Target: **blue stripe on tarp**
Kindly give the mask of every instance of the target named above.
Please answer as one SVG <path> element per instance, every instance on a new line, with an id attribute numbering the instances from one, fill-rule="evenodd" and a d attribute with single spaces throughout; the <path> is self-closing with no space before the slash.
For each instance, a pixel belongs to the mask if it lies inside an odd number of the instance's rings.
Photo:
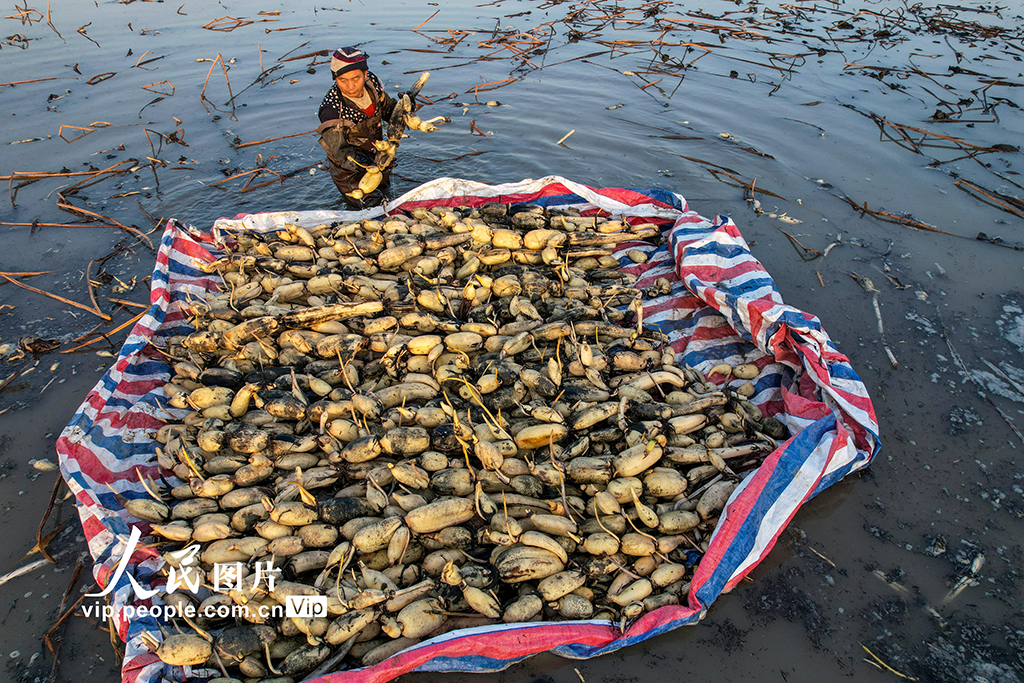
<path id="1" fill-rule="evenodd" d="M 708 605 L 720 594 L 738 566 L 748 558 L 756 540 L 760 525 L 771 507 L 775 505 L 827 433 L 836 429 L 836 419 L 830 414 L 805 428 L 794 437 L 777 461 L 775 468 L 759 493 L 754 504 L 747 514 L 708 580 L 695 593 L 701 604 Z"/>
<path id="2" fill-rule="evenodd" d="M 508 659 L 500 659 L 476 655 L 467 655 L 463 656 L 439 656 L 429 660 L 414 670 L 418 672 L 455 672 L 478 673 L 498 671 L 506 668 L 529 657 L 530 655 Z"/>
<path id="3" fill-rule="evenodd" d="M 153 281 L 162 283 L 165 287 L 168 282 L 169 275 L 178 275 L 194 279 L 200 279 L 207 278 L 210 276 L 199 268 L 193 267 L 172 259 L 168 262 L 166 270 L 161 268 L 154 269 L 152 277 Z"/>
<path id="4" fill-rule="evenodd" d="M 763 370 L 753 383 L 754 387 L 754 396 L 764 391 L 771 389 L 777 389 L 788 383 L 787 373 L 792 374 L 789 369 L 782 365 L 777 364 L 772 367 Z"/>
<path id="5" fill-rule="evenodd" d="M 733 355 L 744 355 L 754 348 L 750 343 L 744 342 L 732 342 L 713 345 L 698 351 L 684 353 L 683 359 L 686 364 L 692 367 L 711 360 L 718 360 Z"/>
<path id="6" fill-rule="evenodd" d="M 857 470 L 866 466 L 868 462 L 868 457 L 859 452 L 849 463 L 822 477 L 810 497 L 813 498 L 846 476 Z"/>
<path id="7" fill-rule="evenodd" d="M 109 412 L 111 408 L 118 409 L 122 409 L 115 412 L 122 412 L 128 410 L 139 401 L 136 399 L 128 398 L 111 395 L 106 399 L 104 411 Z M 102 415 L 98 416 L 102 421 Z"/>
<path id="8" fill-rule="evenodd" d="M 791 307 L 787 307 L 786 316 L 787 321 L 793 321 L 788 323 L 795 329 L 802 330 L 808 330 L 819 334 L 818 338 L 822 338 L 820 334 L 823 330 L 820 321 L 817 317 L 810 315 Z"/>
<path id="9" fill-rule="evenodd" d="M 517 204 L 543 206 L 564 205 L 585 203 L 589 203 L 581 197 L 573 193 L 566 194 L 538 197 L 532 200 L 526 201 L 520 201 L 512 202 L 512 204 Z"/>
<path id="10" fill-rule="evenodd" d="M 737 259 L 751 256 L 749 251 L 743 244 L 725 243 L 710 241 L 705 244 L 700 246 L 691 245 L 686 247 L 686 257 L 711 255 L 724 259 Z M 723 264 L 723 267 L 729 267 L 729 264 Z"/>
<path id="11" fill-rule="evenodd" d="M 140 352 L 149 344 L 145 339 L 138 337 L 129 337 L 124 344 L 119 354 L 119 357 L 127 357 L 138 352 Z"/>
<path id="12" fill-rule="evenodd" d="M 62 468 L 61 472 L 67 482 L 75 481 L 82 490 L 90 491 L 87 481 L 84 474 L 77 470 L 68 472 Z M 95 496 L 94 492 L 91 493 Z"/>
<path id="13" fill-rule="evenodd" d="M 829 372 L 832 377 L 852 381 L 860 382 L 861 380 L 853 368 L 846 364 L 840 363 L 834 363 L 829 366 Z"/>
<path id="14" fill-rule="evenodd" d="M 682 333 L 682 338 L 691 339 L 699 328 L 711 328 L 726 324 L 726 321 L 717 312 L 707 306 L 696 310 L 693 314 L 681 319 L 676 319 L 676 322 L 680 323 L 679 329 Z M 699 342 L 700 346 L 715 341 L 706 339 Z M 708 320 L 708 316 L 714 316 L 714 319 Z M 672 313 L 665 311 L 666 316 Z"/>
<path id="15" fill-rule="evenodd" d="M 664 190 L 647 188 L 643 189 L 629 188 L 622 188 L 636 193 L 647 196 L 657 201 L 664 203 L 677 210 L 682 211 L 686 208 L 676 194 Z"/>
<path id="16" fill-rule="evenodd" d="M 131 374 L 138 376 L 166 375 L 171 369 L 171 364 L 164 360 L 160 359 L 148 359 L 141 362 L 134 363 L 131 367 Z"/>
<path id="17" fill-rule="evenodd" d="M 645 318 L 643 325 L 648 329 L 653 329 L 662 333 L 667 334 L 676 329 L 678 326 L 675 321 L 670 320 L 656 321 Z"/>
<path id="18" fill-rule="evenodd" d="M 702 613 L 698 612 L 687 618 L 673 620 L 644 632 L 617 639 L 604 646 L 592 646 L 580 643 L 574 643 L 554 648 L 550 651 L 566 658 L 579 659 L 586 659 L 607 654 L 644 641 L 675 629 L 684 625 L 697 623 Z"/>
<path id="19" fill-rule="evenodd" d="M 138 454 L 155 453 L 155 449 L 152 445 L 142 448 L 146 444 L 140 443 L 125 442 L 119 435 L 107 436 L 103 433 L 104 424 L 89 423 L 91 450 L 95 451 L 99 449 L 106 451 L 119 460 L 124 460 Z M 101 418 L 98 422 L 105 424 L 106 420 Z M 101 491 L 99 495 L 103 495 Z"/>
<path id="20" fill-rule="evenodd" d="M 673 228 L 669 234 L 671 238 L 687 241 L 692 236 L 698 236 L 703 237 L 707 236 L 716 229 L 721 226 L 719 224 L 695 223 L 685 223 Z"/>
<path id="21" fill-rule="evenodd" d="M 819 320 L 813 316 L 809 316 L 796 309 L 788 306 L 781 310 L 779 315 L 776 320 L 771 323 L 768 329 L 772 331 L 766 338 L 768 338 L 778 330 L 780 325 L 784 324 L 790 328 L 793 334 L 798 340 L 809 331 L 818 333 L 822 332 Z"/>
<path id="22" fill-rule="evenodd" d="M 107 492 L 103 493 L 96 491 L 93 492 L 94 496 L 103 506 L 109 510 L 122 509 L 121 505 L 117 500 L 113 493 L 105 487 L 102 488 Z M 125 491 L 122 497 L 129 498 L 129 494 L 133 494 L 130 498 L 135 498 L 139 497 L 130 491 Z"/>
<path id="23" fill-rule="evenodd" d="M 768 289 L 774 293 L 779 293 L 773 280 L 769 277 L 762 277 L 752 278 L 742 281 L 727 281 L 723 283 L 722 290 L 726 291 L 738 296 L 747 295 L 757 290 L 764 289 Z"/>
<path id="24" fill-rule="evenodd" d="M 199 279 L 209 278 L 209 275 L 199 268 L 190 267 L 178 261 L 169 261 L 169 271 L 174 274 L 190 278 Z"/>

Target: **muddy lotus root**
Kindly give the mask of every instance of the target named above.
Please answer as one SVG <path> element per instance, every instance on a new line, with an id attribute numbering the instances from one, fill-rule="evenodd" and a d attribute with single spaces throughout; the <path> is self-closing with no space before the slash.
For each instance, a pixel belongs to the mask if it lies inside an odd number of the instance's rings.
<path id="1" fill-rule="evenodd" d="M 224 676 L 254 680 L 300 679 L 317 669 L 374 664 L 416 642 L 454 629 L 499 622 L 606 619 L 622 629 L 646 611 L 685 601 L 691 574 L 742 471 L 757 465 L 786 429 L 749 402 L 759 369 L 751 364 L 713 368 L 732 379 L 719 389 L 693 368 L 679 366 L 664 334 L 643 324 L 643 301 L 670 293 L 665 278 L 640 291 L 612 252 L 641 264 L 660 238 L 658 226 L 524 206 L 487 204 L 478 208 L 415 209 L 407 216 L 231 235 L 223 255 L 203 268 L 224 278 L 223 288 L 185 306 L 196 332 L 170 338 L 162 349 L 173 361 L 173 375 L 164 388 L 176 418 L 157 432 L 159 463 L 183 482 L 173 487 L 150 486 L 152 498 L 123 501 L 131 515 L 152 523 L 170 566 L 181 564 L 172 551 L 198 544 L 198 593 L 176 593 L 176 599 L 195 601 L 196 617 L 176 623 L 178 634 L 146 642 L 164 662 L 220 669 Z M 255 608 L 285 605 L 290 595 L 324 597 L 326 614 L 290 618 Z M 238 562 L 242 570 L 242 585 L 215 590 L 215 565 Z M 241 618 L 208 607 L 248 605 Z M 275 569 L 272 590 L 256 563 Z"/>

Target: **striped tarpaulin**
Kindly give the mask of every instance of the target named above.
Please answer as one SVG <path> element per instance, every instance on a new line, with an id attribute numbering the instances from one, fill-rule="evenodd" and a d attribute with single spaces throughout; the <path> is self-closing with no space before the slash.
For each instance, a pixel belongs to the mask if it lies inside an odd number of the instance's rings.
<path id="1" fill-rule="evenodd" d="M 132 524 L 146 533 L 148 525 L 129 516 L 120 500 L 147 497 L 139 476 L 159 477 L 154 432 L 174 415 L 163 389 L 171 368 L 159 349 L 167 337 L 191 331 L 181 304 L 222 284 L 197 266 L 214 258 L 218 236 L 238 230 L 268 231 L 290 223 L 310 227 L 327 222 L 367 218 L 402 209 L 438 206 L 476 206 L 493 201 L 565 208 L 661 225 L 667 240 L 657 248 L 641 243 L 620 244 L 616 254 L 624 270 L 637 275 L 640 290 L 665 277 L 672 284 L 669 294 L 643 301 L 644 323 L 666 333 L 683 362 L 706 373 L 719 363 L 754 362 L 761 370 L 751 402 L 786 424 L 794 435 L 753 471 L 744 473 L 697 568 L 686 605 L 666 606 L 643 616 L 624 631 L 606 621 L 493 625 L 451 632 L 420 643 L 370 668 L 326 674 L 319 683 L 382 683 L 410 671 L 467 672 L 496 671 L 546 650 L 577 660 L 605 654 L 699 620 L 718 595 L 730 590 L 768 554 L 782 530 L 804 502 L 850 473 L 866 466 L 879 450 L 878 427 L 870 397 L 845 356 L 839 353 L 815 317 L 784 304 L 768 272 L 753 256 L 734 223 L 723 215 L 709 221 L 690 210 L 682 196 L 665 191 L 618 188 L 595 189 L 556 176 L 501 185 L 440 178 L 417 188 L 382 208 L 356 212 L 305 211 L 250 214 L 217 221 L 209 234 L 169 220 L 157 257 L 149 311 L 131 332 L 114 365 L 89 394 L 57 442 L 62 473 L 75 496 L 99 584 L 106 588 L 127 544 Z M 162 588 L 161 559 L 153 550 L 138 550 L 109 595 L 117 611 L 113 624 L 127 645 L 122 680 L 141 683 L 209 677 L 215 672 L 163 665 L 141 642 L 143 632 L 161 638 L 154 618 L 124 619 L 125 605 L 160 603 L 161 594 L 140 602 L 131 581 L 146 589 Z M 636 265 L 624 253 L 633 247 L 647 251 L 648 261 Z M 709 380 L 721 384 L 725 378 L 712 374 Z"/>

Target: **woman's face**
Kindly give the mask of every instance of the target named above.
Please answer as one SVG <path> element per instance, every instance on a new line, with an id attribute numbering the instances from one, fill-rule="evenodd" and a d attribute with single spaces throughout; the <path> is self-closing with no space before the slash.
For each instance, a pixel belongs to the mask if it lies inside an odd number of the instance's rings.
<path id="1" fill-rule="evenodd" d="M 365 81 L 365 72 L 359 68 L 342 74 L 335 79 L 335 81 L 343 95 L 349 98 L 357 98 L 362 95 Z"/>

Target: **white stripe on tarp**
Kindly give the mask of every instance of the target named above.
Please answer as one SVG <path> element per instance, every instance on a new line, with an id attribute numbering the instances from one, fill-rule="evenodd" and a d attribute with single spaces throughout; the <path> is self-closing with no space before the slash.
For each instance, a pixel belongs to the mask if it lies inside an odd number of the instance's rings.
<path id="1" fill-rule="evenodd" d="M 792 515 L 794 511 L 816 486 L 827 460 L 834 436 L 830 433 L 823 436 L 811 453 L 795 474 L 789 485 L 779 493 L 778 499 L 767 509 L 762 522 L 759 526 L 750 552 L 733 573 L 730 579 L 743 574 L 755 564 Z M 835 458 L 848 462 L 850 458 L 841 458 L 842 453 L 837 453 Z M 737 496 L 735 492 L 730 498 L 730 503 Z M 716 530 L 723 527 L 720 523 Z"/>

